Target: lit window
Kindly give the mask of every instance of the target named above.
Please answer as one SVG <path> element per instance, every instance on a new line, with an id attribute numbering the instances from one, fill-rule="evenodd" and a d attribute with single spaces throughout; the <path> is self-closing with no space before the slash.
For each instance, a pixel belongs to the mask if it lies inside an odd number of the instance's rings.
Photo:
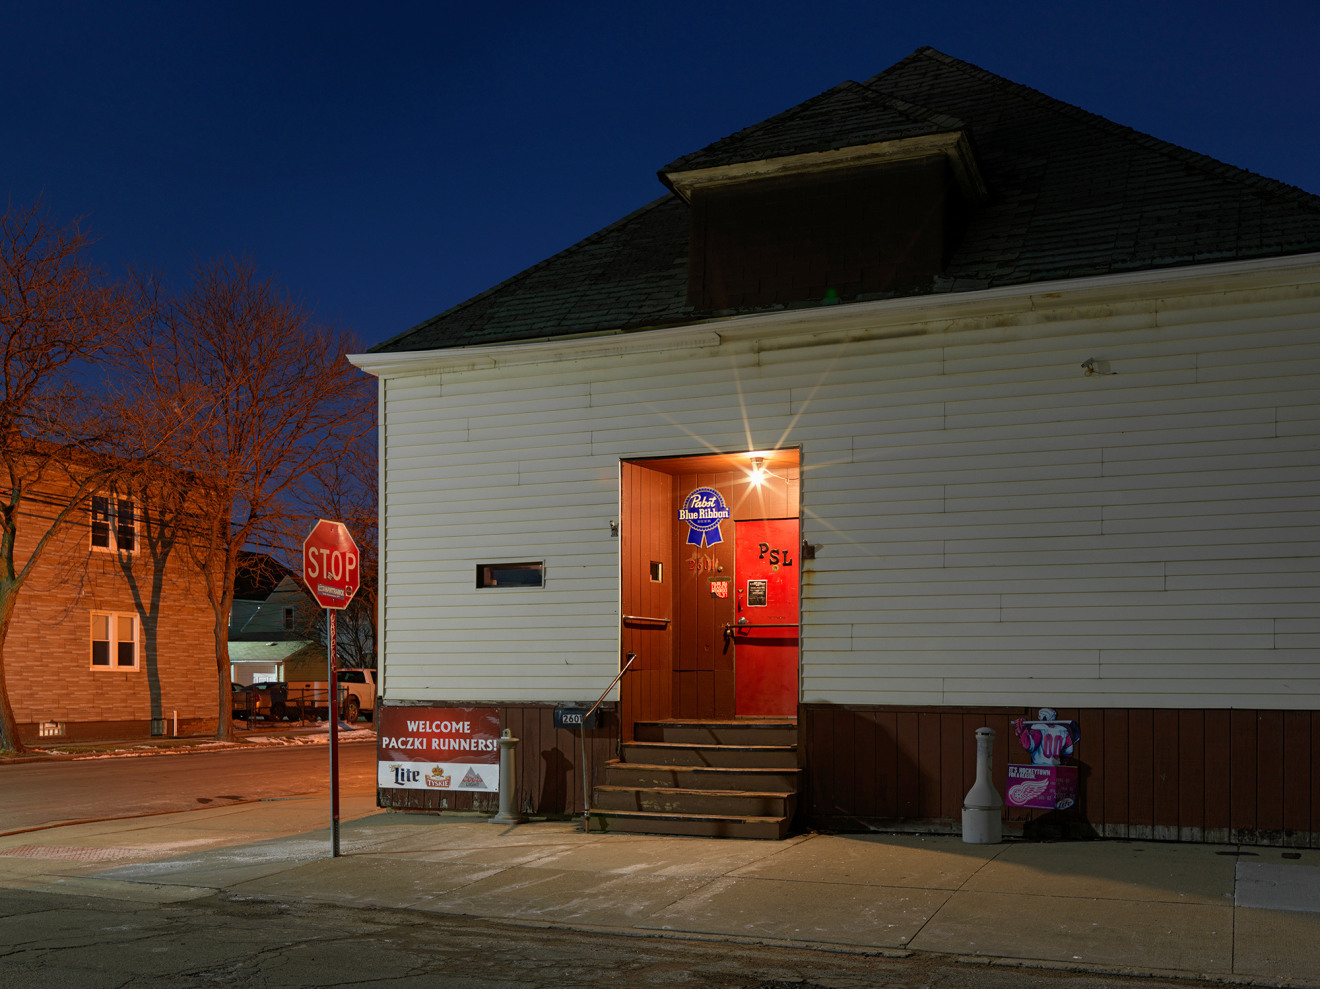
<path id="1" fill-rule="evenodd" d="M 137 632 L 138 624 L 136 616 L 131 614 L 91 613 L 91 668 L 106 670 L 133 670 L 138 668 Z"/>

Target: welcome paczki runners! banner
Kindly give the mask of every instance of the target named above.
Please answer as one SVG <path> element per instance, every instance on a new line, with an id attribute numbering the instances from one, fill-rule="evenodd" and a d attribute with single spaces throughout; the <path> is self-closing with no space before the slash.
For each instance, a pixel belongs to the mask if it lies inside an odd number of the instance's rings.
<path id="1" fill-rule="evenodd" d="M 462 791 L 499 792 L 499 716 L 496 708 L 383 707 L 379 710 L 378 739 L 378 786 L 384 788 L 457 790 Z"/>

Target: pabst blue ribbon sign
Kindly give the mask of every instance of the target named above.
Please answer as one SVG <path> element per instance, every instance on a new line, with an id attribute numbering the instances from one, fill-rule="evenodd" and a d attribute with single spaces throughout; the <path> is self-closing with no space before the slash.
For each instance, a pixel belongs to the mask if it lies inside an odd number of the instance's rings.
<path id="1" fill-rule="evenodd" d="M 690 526 L 686 542 L 692 546 L 714 545 L 723 541 L 719 523 L 729 518 L 731 514 L 719 492 L 709 487 L 699 487 L 690 492 L 679 510 L 678 517 L 680 522 L 685 522 Z"/>

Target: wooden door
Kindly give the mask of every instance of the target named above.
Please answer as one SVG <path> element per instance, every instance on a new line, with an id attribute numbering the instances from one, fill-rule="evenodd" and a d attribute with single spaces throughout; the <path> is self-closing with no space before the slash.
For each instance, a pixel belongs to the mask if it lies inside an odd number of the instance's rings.
<path id="1" fill-rule="evenodd" d="M 621 533 L 620 561 L 621 575 L 621 664 L 629 654 L 637 656 L 620 686 L 623 740 L 631 740 L 634 721 L 663 720 L 673 716 L 672 620 L 675 581 L 672 536 L 672 477 L 625 461 L 622 465 Z"/>
<path id="2" fill-rule="evenodd" d="M 732 521 L 728 519 L 730 498 L 727 475 L 697 474 L 676 477 L 675 557 L 678 568 L 674 665 L 674 696 L 676 718 L 728 718 L 734 715 L 734 652 L 722 633 L 725 625 L 733 620 L 733 562 Z M 696 514 L 707 513 L 720 517 L 694 521 L 684 518 L 684 513 Z"/>

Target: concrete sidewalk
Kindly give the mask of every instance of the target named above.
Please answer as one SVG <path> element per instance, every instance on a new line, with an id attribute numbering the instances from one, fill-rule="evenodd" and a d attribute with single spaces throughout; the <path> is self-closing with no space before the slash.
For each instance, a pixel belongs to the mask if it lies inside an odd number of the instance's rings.
<path id="1" fill-rule="evenodd" d="M 407 909 L 607 932 L 728 940 L 881 953 L 934 952 L 1007 964 L 1320 987 L 1320 851 L 1114 841 L 967 845 L 951 836 L 809 834 L 778 842 L 586 834 L 575 821 L 499 826 L 482 819 L 383 814 L 365 797 L 354 797 L 341 805 L 341 858 L 331 859 L 326 798 L 301 798 L 234 805 L 140 819 L 77 825 L 0 838 L 0 886 L 168 903 L 225 891 L 247 897 Z"/>

